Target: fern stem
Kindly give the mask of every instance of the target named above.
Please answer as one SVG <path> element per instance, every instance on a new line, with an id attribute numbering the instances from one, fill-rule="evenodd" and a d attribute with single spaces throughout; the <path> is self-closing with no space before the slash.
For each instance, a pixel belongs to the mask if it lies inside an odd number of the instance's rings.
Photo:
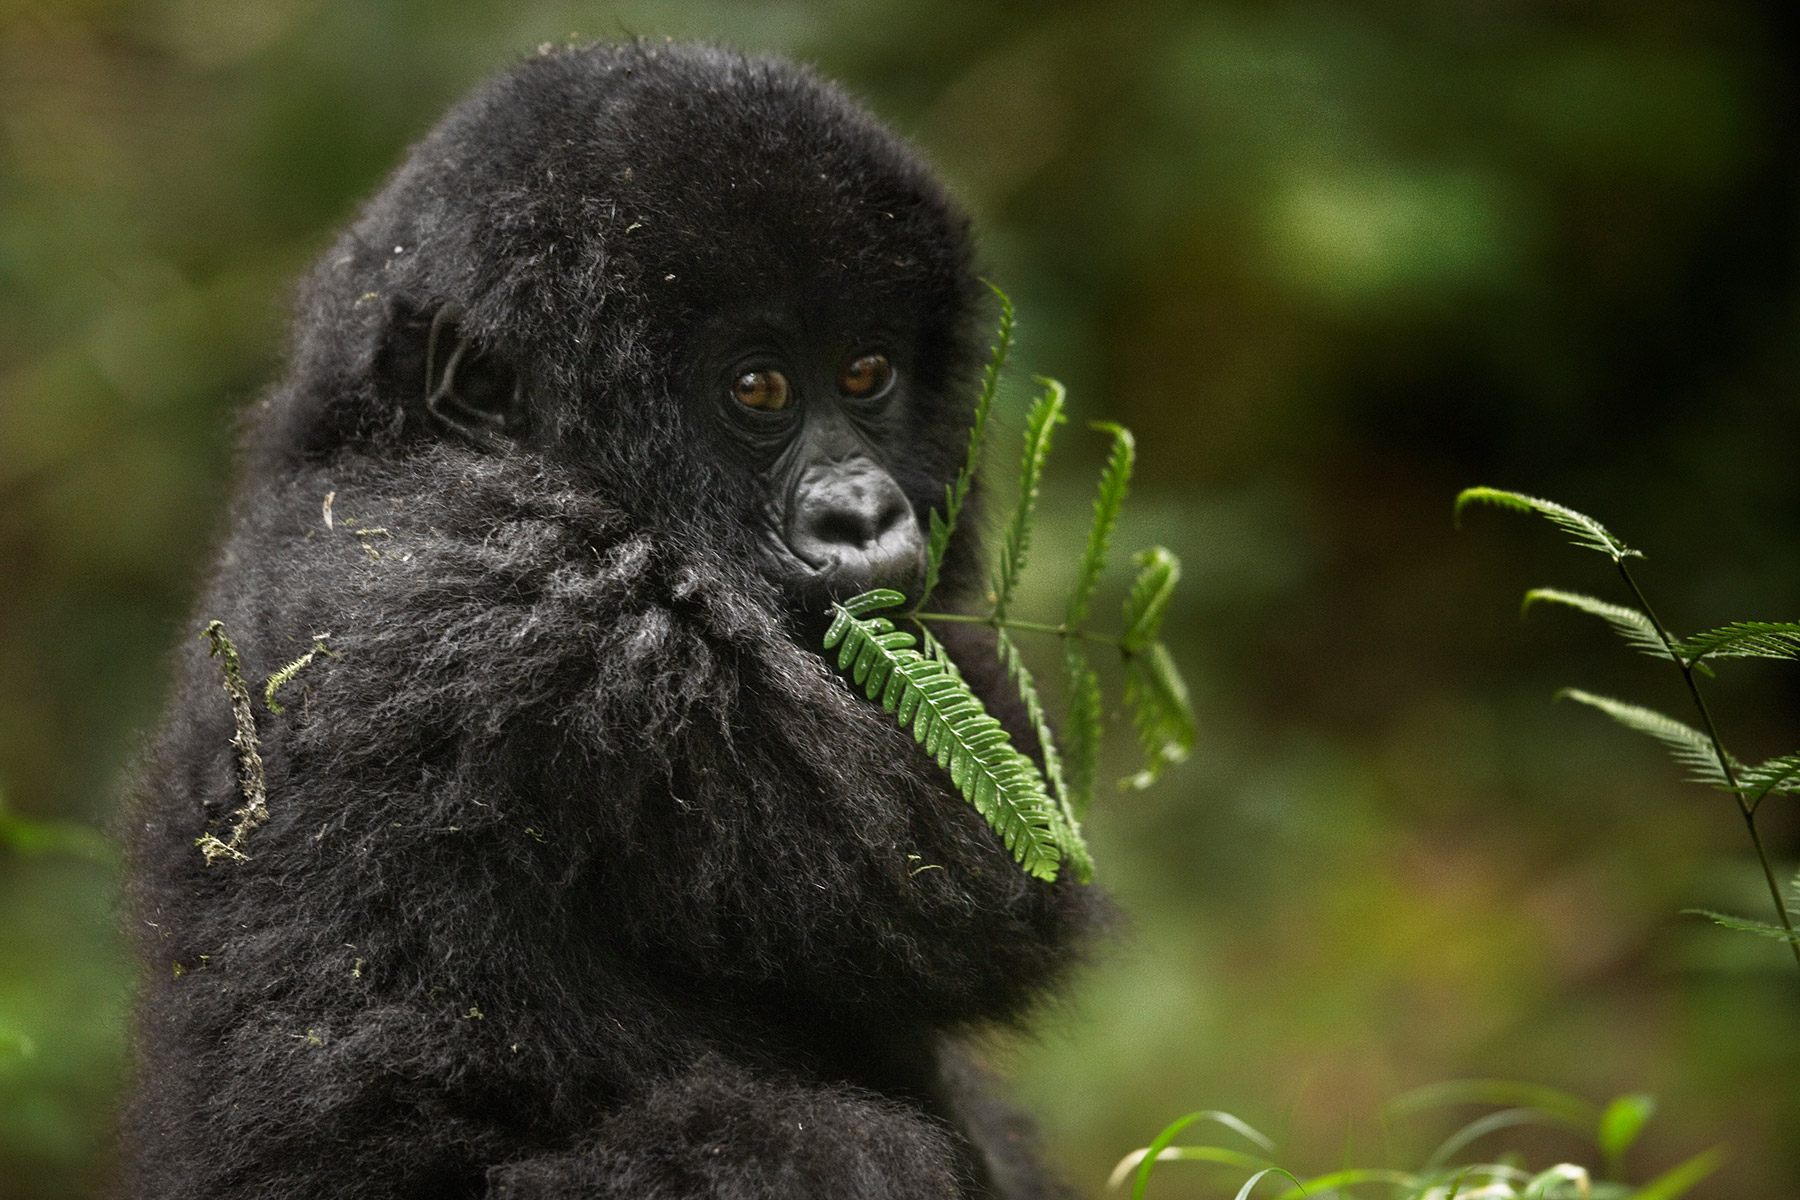
<path id="1" fill-rule="evenodd" d="M 920 621 L 977 624 L 1008 630 L 1049 634 L 1065 638 L 1073 638 L 1118 647 L 1122 644 L 1119 637 L 1096 633 L 1083 629 L 1069 629 L 1066 625 L 1020 620 L 1008 617 L 998 617 L 962 614 L 927 612 L 914 612 L 906 615 L 911 619 Z"/>
<path id="2" fill-rule="evenodd" d="M 1676 640 L 1657 616 L 1621 557 L 1614 557 L 1615 565 L 1674 662 L 1679 666 L 1691 698 L 1700 716 L 1718 764 L 1745 821 L 1748 832 L 1781 924 L 1790 935 L 1795 929 L 1789 910 L 1756 824 L 1756 808 L 1737 787 L 1737 781 L 1730 757 L 1725 750 L 1712 715 L 1694 676 L 1693 663 L 1682 653 Z M 1800 942 L 1789 941 L 1797 965 L 1800 965 Z"/>

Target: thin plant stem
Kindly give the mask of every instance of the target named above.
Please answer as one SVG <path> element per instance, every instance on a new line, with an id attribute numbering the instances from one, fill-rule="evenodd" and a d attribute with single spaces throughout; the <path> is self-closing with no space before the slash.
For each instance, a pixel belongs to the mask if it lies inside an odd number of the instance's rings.
<path id="1" fill-rule="evenodd" d="M 1795 930 L 1786 902 L 1756 825 L 1755 808 L 1738 789 L 1736 776 L 1729 756 L 1724 749 L 1713 718 L 1694 677 L 1693 665 L 1681 652 L 1675 640 L 1653 610 L 1622 558 L 1615 558 L 1615 565 L 1671 657 L 1680 669 L 1692 700 L 1701 718 L 1721 771 L 1746 823 L 1746 827 L 1782 926 L 1791 936 Z M 1789 947 L 1800 966 L 1800 941 L 1789 940 Z"/>
<path id="2" fill-rule="evenodd" d="M 1048 634 L 1068 638 L 1075 638 L 1117 647 L 1122 645 L 1119 637 L 1090 632 L 1084 629 L 1071 629 L 1064 625 L 967 614 L 954 614 L 930 612 L 914 612 L 907 615 L 912 620 L 937 622 L 979 624 L 1002 629 Z"/>

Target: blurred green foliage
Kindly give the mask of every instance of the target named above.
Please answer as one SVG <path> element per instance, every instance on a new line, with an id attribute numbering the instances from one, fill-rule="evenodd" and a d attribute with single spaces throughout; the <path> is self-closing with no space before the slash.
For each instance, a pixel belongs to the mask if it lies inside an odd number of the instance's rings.
<path id="1" fill-rule="evenodd" d="M 1800 1170 L 1800 986 L 1781 948 L 1673 915 L 1683 905 L 1754 909 L 1759 883 L 1727 800 L 1673 782 L 1654 749 L 1548 698 L 1562 682 L 1665 701 L 1654 665 L 1615 655 L 1577 618 L 1514 619 L 1522 587 L 1571 577 L 1555 540 L 1500 520 L 1451 537 L 1448 497 L 1476 481 L 1557 497 L 1658 549 L 1645 568 L 1671 620 L 1695 629 L 1740 617 L 1792 618 L 1800 591 L 1800 257 L 1800 32 L 1792 5 L 1683 0 L 1444 4 L 1429 0 L 995 0 L 639 0 L 476 4 L 467 0 L 0 0 L 0 787 L 23 822 L 106 823 L 134 744 L 160 703 L 166 649 L 196 629 L 187 606 L 224 513 L 233 419 L 277 370 L 289 283 L 450 100 L 543 41 L 633 34 L 707 37 L 813 60 L 922 145 L 978 216 L 990 272 L 1020 304 L 1019 372 L 1062 377 L 1076 417 L 1124 420 L 1140 436 L 1140 485 L 1121 542 L 1169 544 L 1188 568 L 1167 632 L 1194 685 L 1201 744 L 1155 791 L 1100 798 L 1088 824 L 1101 874 L 1132 920 L 1035 1043 L 996 1045 L 1084 1188 L 1178 1112 L 1226 1107 L 1276 1135 L 1295 1169 L 1329 1169 L 1389 1136 L 1374 1120 L 1382 1099 L 1436 1078 L 1531 1078 L 1590 1096 L 1656 1092 L 1659 1136 L 1632 1151 L 1639 1179 L 1723 1140 L 1731 1162 L 1695 1195 L 1786 1195 Z M 124 1062 L 125 992 L 109 862 L 0 837 L 0 1197 L 92 1195 Z M 1792 746 L 1800 688 L 1775 665 L 1721 679 L 1715 704 L 1749 754 Z M 1040 511 L 1038 563 L 1073 561 L 1104 441 L 1071 438 Z M 1774 811 L 1766 833 L 1789 870 L 1800 855 L 1800 822 Z M 1155 1195 L 1212 1194 L 1198 1171 L 1157 1179 Z"/>

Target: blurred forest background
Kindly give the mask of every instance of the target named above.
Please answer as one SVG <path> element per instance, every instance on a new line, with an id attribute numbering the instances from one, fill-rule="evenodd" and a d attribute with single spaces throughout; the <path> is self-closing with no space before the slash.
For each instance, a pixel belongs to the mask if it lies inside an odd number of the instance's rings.
<path id="1" fill-rule="evenodd" d="M 1800 1193 L 1800 974 L 1781 946 L 1677 914 L 1697 904 L 1770 917 L 1731 801 L 1680 781 L 1655 748 L 1551 696 L 1569 683 L 1681 712 L 1680 680 L 1572 613 L 1516 614 L 1525 587 L 1550 583 L 1617 597 L 1609 566 L 1534 519 L 1483 510 L 1452 531 L 1451 496 L 1477 482 L 1546 495 L 1591 513 L 1651 555 L 1640 576 L 1666 619 L 1688 633 L 1735 619 L 1795 619 L 1800 584 L 1800 10 L 1785 0 L 1324 0 L 987 2 L 960 0 L 530 0 L 0 0 L 0 797 L 0 1197 L 87 1197 L 106 1168 L 109 1112 L 124 1076 L 127 993 L 107 824 L 133 747 L 158 710 L 169 648 L 198 629 L 189 607 L 228 493 L 234 417 L 278 372 L 290 283 L 450 101 L 547 40 L 675 35 L 780 51 L 817 63 L 924 148 L 977 216 L 989 269 L 1022 313 L 1012 421 L 1035 371 L 1066 381 L 1077 419 L 1063 435 L 1038 565 L 1070 562 L 1102 443 L 1080 420 L 1113 417 L 1136 428 L 1142 469 L 1124 545 L 1164 540 L 1188 566 L 1171 629 L 1202 721 L 1198 752 L 1154 791 L 1104 796 L 1090 824 L 1098 862 L 1132 927 L 1034 1039 L 995 1046 L 1073 1177 L 1096 1194 L 1111 1163 L 1182 1111 L 1226 1108 L 1279 1136 L 1294 1170 L 1412 1158 L 1451 1122 L 1379 1123 L 1380 1103 L 1412 1085 L 1469 1075 L 1530 1079 L 1601 1099 L 1633 1089 L 1661 1098 L 1634 1177 L 1723 1141 L 1732 1161 L 1699 1195 L 1767 1198 Z M 1715 712 L 1742 757 L 1800 750 L 1800 671 L 1732 662 L 1713 687 Z M 1153 1195 L 1230 1195 L 1242 1178 L 1191 1165 L 1160 1174 Z M 1788 874 L 1800 858 L 1800 823 L 1779 799 L 1766 811 L 1769 842 Z M 1582 1149 L 1552 1135 L 1531 1144 L 1538 1167 Z"/>

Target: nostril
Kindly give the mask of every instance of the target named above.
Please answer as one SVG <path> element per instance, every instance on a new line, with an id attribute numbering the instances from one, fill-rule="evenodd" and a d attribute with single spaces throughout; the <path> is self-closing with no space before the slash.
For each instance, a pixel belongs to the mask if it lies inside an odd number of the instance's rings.
<path id="1" fill-rule="evenodd" d="M 882 526 L 879 522 L 882 514 L 871 513 L 857 509 L 832 505 L 814 512 L 807 531 L 813 541 L 823 545 L 861 548 L 877 540 Z"/>
<path id="2" fill-rule="evenodd" d="M 895 487 L 885 492 L 875 516 L 872 540 L 878 541 L 911 522 L 913 518 L 911 506 L 904 495 Z"/>

